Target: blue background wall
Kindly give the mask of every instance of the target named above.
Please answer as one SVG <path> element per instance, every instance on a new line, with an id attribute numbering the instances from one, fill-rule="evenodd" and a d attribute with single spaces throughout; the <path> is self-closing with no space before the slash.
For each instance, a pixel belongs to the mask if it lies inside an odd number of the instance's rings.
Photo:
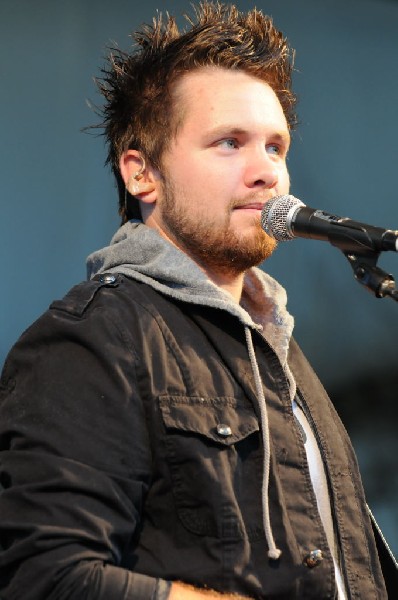
<path id="1" fill-rule="evenodd" d="M 98 73 L 108 46 L 113 39 L 125 50 L 129 45 L 128 33 L 153 17 L 156 8 L 176 14 L 190 10 L 190 2 L 147 0 L 143 4 L 129 0 L 0 0 L 0 112 L 1 116 L 0 243 L 2 293 L 0 297 L 0 364 L 16 338 L 49 304 L 85 276 L 85 256 L 107 243 L 118 224 L 116 191 L 109 171 L 104 167 L 105 153 L 102 139 L 79 132 L 81 128 L 98 120 L 85 101 L 99 102 L 92 79 Z M 292 192 L 309 205 L 374 224 L 398 229 L 396 181 L 398 165 L 397 135 L 398 79 L 398 2 L 391 0 L 260 0 L 256 6 L 272 16 L 297 50 L 295 79 L 301 125 L 294 138 L 290 159 Z M 354 281 L 349 265 L 339 251 L 321 242 L 298 240 L 283 245 L 264 268 L 281 281 L 289 292 L 289 307 L 296 317 L 296 335 L 341 411 L 358 452 L 368 498 L 393 548 L 398 552 L 397 361 L 398 306 L 389 299 L 377 300 Z M 398 278 L 397 254 L 381 256 L 380 265 Z M 244 1 L 236 3 L 244 10 L 253 5 Z"/>

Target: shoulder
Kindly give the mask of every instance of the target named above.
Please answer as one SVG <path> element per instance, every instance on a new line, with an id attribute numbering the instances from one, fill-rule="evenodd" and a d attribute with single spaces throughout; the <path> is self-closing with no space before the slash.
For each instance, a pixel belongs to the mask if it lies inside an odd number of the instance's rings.
<path id="1" fill-rule="evenodd" d="M 123 274 L 111 272 L 106 272 L 95 276 L 91 280 L 82 282 L 74 286 L 62 299 L 53 301 L 50 306 L 48 312 L 63 312 L 77 318 L 82 317 L 87 318 L 100 308 L 104 313 L 119 315 L 125 319 L 129 314 L 134 315 L 136 311 L 140 312 L 145 311 L 150 313 L 157 312 L 157 307 L 163 302 L 169 303 L 167 299 L 162 300 L 162 295 L 145 282 L 133 279 Z"/>
<path id="2" fill-rule="evenodd" d="M 124 346 L 133 350 L 133 330 L 140 326 L 142 319 L 134 308 L 134 298 L 138 295 L 145 295 L 144 290 L 137 292 L 139 284 L 121 275 L 105 273 L 89 281 L 85 281 L 73 286 L 63 298 L 53 301 L 47 310 L 24 331 L 11 350 L 6 360 L 6 365 L 13 359 L 29 357 L 25 360 L 37 360 L 41 356 L 53 356 L 60 352 L 65 352 L 68 347 L 72 349 L 72 356 L 77 353 L 77 348 L 97 346 L 97 352 L 106 342 L 106 346 Z"/>
<path id="3" fill-rule="evenodd" d="M 96 276 L 91 280 L 82 282 L 72 287 L 68 293 L 61 299 L 53 301 L 48 309 L 51 311 L 63 311 L 77 317 L 81 316 L 95 303 L 106 297 L 107 301 L 113 300 L 117 300 L 117 292 L 127 279 L 123 276 L 118 274 L 108 273 L 104 273 Z"/>

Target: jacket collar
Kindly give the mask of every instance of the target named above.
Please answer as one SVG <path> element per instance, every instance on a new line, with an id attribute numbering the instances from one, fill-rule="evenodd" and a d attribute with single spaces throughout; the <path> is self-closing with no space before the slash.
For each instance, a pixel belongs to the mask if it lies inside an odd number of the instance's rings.
<path id="1" fill-rule="evenodd" d="M 243 325 L 261 332 L 277 354 L 282 364 L 286 365 L 288 348 L 294 325 L 293 318 L 286 309 L 287 296 L 284 288 L 274 279 L 259 268 L 252 268 L 246 272 L 241 304 L 237 304 L 229 294 L 211 282 L 195 262 L 165 239 L 155 230 L 146 226 L 140 221 L 132 220 L 123 225 L 113 236 L 110 245 L 91 254 L 87 260 L 88 279 L 103 272 L 117 272 L 147 284 L 163 294 L 182 301 L 225 310 L 238 318 Z"/>

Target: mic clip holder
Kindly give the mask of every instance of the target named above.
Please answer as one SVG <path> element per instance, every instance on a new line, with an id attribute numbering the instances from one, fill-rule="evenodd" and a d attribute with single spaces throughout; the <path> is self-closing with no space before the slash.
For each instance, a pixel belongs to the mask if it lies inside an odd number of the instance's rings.
<path id="1" fill-rule="evenodd" d="M 377 266 L 377 263 L 380 253 L 371 251 L 360 255 L 350 252 L 343 252 L 351 266 L 356 280 L 363 285 L 378 298 L 383 298 L 387 296 L 398 302 L 398 291 L 395 286 L 395 281 L 392 275 L 387 273 Z"/>

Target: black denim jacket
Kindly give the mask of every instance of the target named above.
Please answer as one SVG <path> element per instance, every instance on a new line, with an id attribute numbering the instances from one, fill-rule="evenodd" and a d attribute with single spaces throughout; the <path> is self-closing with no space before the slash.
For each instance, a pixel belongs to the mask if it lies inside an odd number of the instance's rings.
<path id="1" fill-rule="evenodd" d="M 281 598 L 329 599 L 335 596 L 334 570 L 312 489 L 302 438 L 292 415 L 288 381 L 280 362 L 261 334 L 254 331 L 253 338 L 269 412 L 272 457 L 269 499 L 273 531 L 283 556 L 277 561 L 268 561 L 261 515 L 262 450 L 257 404 L 242 324 L 228 312 L 169 299 L 144 284 L 119 276 L 114 283 L 89 282 L 78 285 L 61 301 L 56 302 L 22 337 L 10 354 L 3 371 L 0 401 L 0 473 L 3 490 L 0 496 L 0 597 L 4 600 L 102 599 L 147 600 L 155 597 L 159 580 L 176 580 L 260 599 Z M 387 598 L 355 458 L 348 437 L 322 387 L 293 339 L 288 362 L 297 382 L 302 405 L 315 432 L 326 467 L 342 569 L 350 598 Z M 323 557 L 311 569 L 310 552 L 320 549 Z"/>

